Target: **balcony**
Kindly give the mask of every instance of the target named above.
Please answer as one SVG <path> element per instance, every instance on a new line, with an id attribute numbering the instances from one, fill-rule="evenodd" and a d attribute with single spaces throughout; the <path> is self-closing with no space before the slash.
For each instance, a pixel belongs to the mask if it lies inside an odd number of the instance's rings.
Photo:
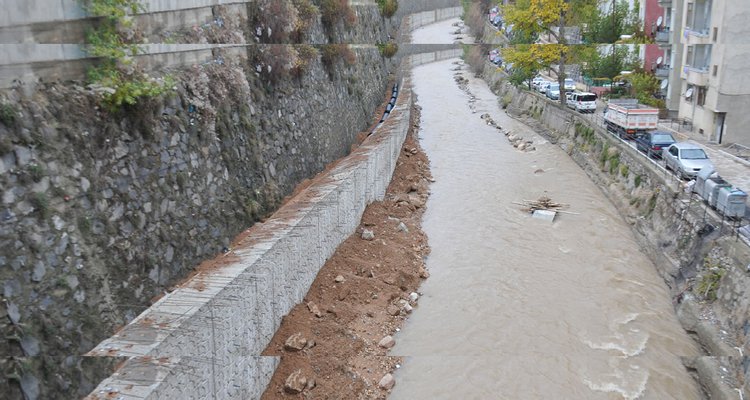
<path id="1" fill-rule="evenodd" d="M 670 68 L 667 66 L 663 66 L 659 67 L 654 68 L 654 75 L 658 78 L 666 78 L 668 77 L 670 72 Z"/>
<path id="2" fill-rule="evenodd" d="M 663 8 L 667 8 L 672 6 L 672 0 L 658 0 L 658 5 Z"/>
<path id="3" fill-rule="evenodd" d="M 685 44 L 689 46 L 695 45 L 711 44 L 708 28 L 704 28 L 700 29 L 696 28 L 690 28 L 688 26 L 685 30 Z"/>
<path id="4" fill-rule="evenodd" d="M 709 74 L 708 73 L 708 67 L 700 68 L 689 66 L 685 66 L 683 69 L 683 78 L 687 80 L 687 83 L 692 85 L 699 86 L 707 86 Z"/>
<path id="5" fill-rule="evenodd" d="M 655 32 L 655 34 L 654 39 L 657 44 L 661 45 L 665 45 L 669 44 L 671 35 L 671 31 L 667 28 L 666 29 L 660 30 Z"/>

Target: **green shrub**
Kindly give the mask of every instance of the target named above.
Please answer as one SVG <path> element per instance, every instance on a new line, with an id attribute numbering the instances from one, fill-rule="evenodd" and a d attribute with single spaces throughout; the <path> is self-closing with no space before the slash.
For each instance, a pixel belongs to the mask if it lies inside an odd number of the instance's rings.
<path id="1" fill-rule="evenodd" d="M 619 157 L 619 153 L 615 153 L 610 156 L 609 157 L 609 171 L 610 175 L 615 175 L 618 170 L 619 165 L 620 161 Z"/>
<path id="2" fill-rule="evenodd" d="M 503 109 L 506 109 L 510 104 L 512 101 L 512 95 L 509 93 L 507 93 L 502 97 L 501 101 L 501 105 Z"/>
<path id="3" fill-rule="evenodd" d="M 397 12 L 398 8 L 398 0 L 377 0 L 377 1 L 381 14 L 387 18 L 391 18 Z"/>
<path id="4" fill-rule="evenodd" d="M 718 291 L 722 277 L 726 274 L 726 270 L 718 266 L 711 265 L 710 261 L 706 260 L 703 264 L 708 266 L 708 270 L 701 278 L 696 288 L 696 293 L 709 301 L 716 300 Z"/>
<path id="5" fill-rule="evenodd" d="M 395 56 L 398 51 L 398 45 L 394 42 L 390 42 L 382 44 L 378 44 L 378 49 L 379 49 L 382 56 L 386 58 L 390 58 L 394 56 Z"/>
<path id="6" fill-rule="evenodd" d="M 40 182 L 43 178 L 45 174 L 44 168 L 41 166 L 37 164 L 32 164 L 28 166 L 28 171 L 31 178 L 34 182 Z"/>
<path id="7" fill-rule="evenodd" d="M 653 212 L 655 209 L 659 193 L 659 190 L 656 190 L 649 198 L 648 203 L 648 207 L 646 211 L 646 217 L 650 216 Z"/>
<path id="8" fill-rule="evenodd" d="M 601 167 L 604 167 L 608 158 L 609 148 L 609 144 L 605 143 L 602 148 L 599 159 Z"/>
<path id="9" fill-rule="evenodd" d="M 317 6 L 316 6 L 309 0 L 292 0 L 293 5 L 296 7 L 299 19 L 296 29 L 299 36 L 301 36 L 308 31 L 310 27 L 314 24 L 320 12 Z"/>
<path id="10" fill-rule="evenodd" d="M 145 74 L 138 72 L 128 75 L 112 63 L 107 63 L 89 71 L 89 80 L 108 89 L 103 94 L 103 98 L 105 102 L 110 109 L 116 109 L 123 105 L 133 105 L 143 98 L 157 97 L 171 91 L 175 83 L 174 78 L 168 75 L 159 79 L 152 78 Z"/>
<path id="11" fill-rule="evenodd" d="M 29 200 L 33 207 L 34 207 L 37 214 L 41 219 L 48 219 L 50 211 L 49 208 L 49 201 L 44 193 L 34 193 Z"/>
<path id="12" fill-rule="evenodd" d="M 640 186 L 642 182 L 642 176 L 640 175 L 636 175 L 634 179 L 634 184 L 636 188 Z"/>
<path id="13" fill-rule="evenodd" d="M 628 166 L 623 164 L 623 165 L 620 166 L 620 172 L 621 176 L 627 178 L 629 174 L 629 168 Z"/>
<path id="14" fill-rule="evenodd" d="M 8 127 L 14 126 L 16 122 L 16 111 L 13 106 L 7 103 L 0 103 L 0 123 L 2 123 Z"/>
<path id="15" fill-rule="evenodd" d="M 356 15 L 349 5 L 348 0 L 321 0 L 320 5 L 321 19 L 323 24 L 327 27 L 332 27 L 343 21 L 348 26 L 353 26 L 356 22 Z"/>
<path id="16" fill-rule="evenodd" d="M 295 64 L 293 68 L 295 75 L 300 76 L 309 69 L 312 64 L 317 58 L 319 54 L 318 50 L 314 47 L 310 45 L 304 44 L 295 46 L 295 48 L 297 55 Z"/>
<path id="17" fill-rule="evenodd" d="M 320 50 L 322 63 L 327 67 L 331 67 L 340 61 L 344 61 L 349 65 L 356 63 L 356 56 L 347 44 L 330 44 L 328 45 L 323 45 Z"/>
<path id="18" fill-rule="evenodd" d="M 132 37 L 125 39 L 120 29 L 132 27 L 132 19 L 127 15 L 137 13 L 145 10 L 139 0 L 89 0 L 82 5 L 91 15 L 105 18 L 86 34 L 86 50 L 89 55 L 102 58 L 102 62 L 97 66 L 89 69 L 88 74 L 89 81 L 105 88 L 101 91 L 103 100 L 110 109 L 116 109 L 123 105 L 134 105 L 139 99 L 159 96 L 171 90 L 174 85 L 174 80 L 170 75 L 158 80 L 154 79 L 143 73 L 138 69 L 132 58 L 140 52 L 139 46 Z M 133 37 L 138 38 L 137 32 Z"/>

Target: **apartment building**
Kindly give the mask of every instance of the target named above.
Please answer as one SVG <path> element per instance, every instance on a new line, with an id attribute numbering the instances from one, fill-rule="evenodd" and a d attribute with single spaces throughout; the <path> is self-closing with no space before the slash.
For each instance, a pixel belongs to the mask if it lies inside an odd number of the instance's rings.
<path id="1" fill-rule="evenodd" d="M 655 41 L 663 49 L 662 64 L 654 70 L 657 76 L 662 79 L 662 87 L 670 114 L 685 121 L 685 126 L 695 138 L 720 143 L 737 143 L 750 146 L 750 39 L 750 1 L 742 0 L 659 0 L 659 4 L 664 10 L 664 14 L 656 28 Z"/>

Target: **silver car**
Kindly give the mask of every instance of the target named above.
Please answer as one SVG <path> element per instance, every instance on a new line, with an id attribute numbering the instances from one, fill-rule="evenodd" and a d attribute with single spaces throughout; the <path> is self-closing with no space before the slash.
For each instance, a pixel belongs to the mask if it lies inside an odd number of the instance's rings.
<path id="1" fill-rule="evenodd" d="M 551 83 L 546 89 L 546 97 L 553 100 L 558 100 L 560 95 L 560 87 L 558 83 Z"/>
<path id="2" fill-rule="evenodd" d="M 701 169 L 705 167 L 715 168 L 702 148 L 696 144 L 685 142 L 671 144 L 667 150 L 662 154 L 665 161 L 665 165 L 667 169 L 671 169 L 679 176 L 683 178 L 694 178 Z"/>

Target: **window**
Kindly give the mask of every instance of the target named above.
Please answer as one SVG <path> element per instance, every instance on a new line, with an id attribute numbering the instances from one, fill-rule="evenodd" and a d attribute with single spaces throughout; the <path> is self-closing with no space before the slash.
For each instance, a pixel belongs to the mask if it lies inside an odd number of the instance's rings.
<path id="1" fill-rule="evenodd" d="M 713 30 L 713 41 L 715 42 L 717 41 L 718 33 L 718 27 L 714 27 Z"/>
<path id="2" fill-rule="evenodd" d="M 702 106 L 705 104 L 705 100 L 707 92 L 707 88 L 702 86 L 698 86 L 696 91 L 696 104 L 700 106 Z"/>
<path id="3" fill-rule="evenodd" d="M 718 68 L 718 66 L 717 65 L 713 65 L 713 69 L 712 74 L 715 78 L 717 76 Z"/>

